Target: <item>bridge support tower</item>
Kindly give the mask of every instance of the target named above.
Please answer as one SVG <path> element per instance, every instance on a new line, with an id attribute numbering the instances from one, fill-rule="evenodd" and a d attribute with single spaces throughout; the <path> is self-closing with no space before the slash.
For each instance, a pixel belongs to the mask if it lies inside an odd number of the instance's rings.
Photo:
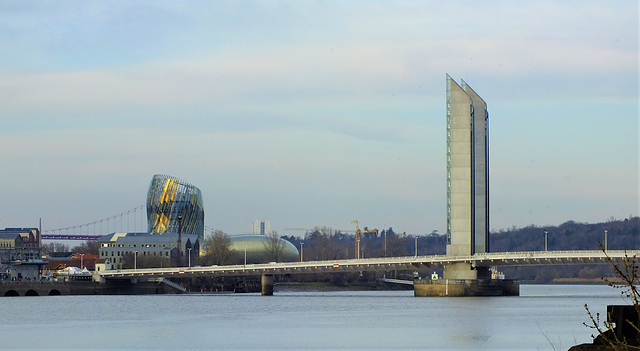
<path id="1" fill-rule="evenodd" d="M 446 252 L 448 256 L 469 256 L 479 253 L 489 253 L 489 162 L 488 114 L 486 102 L 463 80 L 460 86 L 447 74 L 446 78 L 447 140 L 447 241 Z M 489 267 L 479 267 L 466 263 L 456 263 L 445 266 L 444 279 L 431 281 L 428 287 L 418 287 L 422 284 L 416 285 L 416 296 L 451 296 L 449 283 L 453 282 L 467 288 L 457 289 L 457 296 L 474 295 L 472 296 L 495 295 L 497 287 L 504 285 L 491 281 Z M 513 282 L 503 289 L 503 295 L 513 295 Z M 485 282 L 492 282 L 488 286 Z M 443 295 L 441 290 L 448 294 Z"/>

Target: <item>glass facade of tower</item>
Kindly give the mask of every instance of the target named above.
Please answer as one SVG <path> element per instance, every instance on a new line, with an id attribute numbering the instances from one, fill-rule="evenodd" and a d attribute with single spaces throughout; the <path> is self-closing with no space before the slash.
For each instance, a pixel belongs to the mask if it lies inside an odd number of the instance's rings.
<path id="1" fill-rule="evenodd" d="M 204 237 L 204 213 L 202 197 L 200 189 L 184 181 L 174 177 L 158 174 L 153 176 L 147 195 L 147 209 L 148 227 L 150 233 L 173 233 L 196 234 L 201 241 Z"/>
<path id="2" fill-rule="evenodd" d="M 446 152 L 447 186 L 447 229 L 446 234 L 447 244 L 451 244 L 451 83 L 452 79 L 447 75 L 446 84 L 446 113 L 447 111 L 446 120 L 446 141 L 447 145 Z"/>

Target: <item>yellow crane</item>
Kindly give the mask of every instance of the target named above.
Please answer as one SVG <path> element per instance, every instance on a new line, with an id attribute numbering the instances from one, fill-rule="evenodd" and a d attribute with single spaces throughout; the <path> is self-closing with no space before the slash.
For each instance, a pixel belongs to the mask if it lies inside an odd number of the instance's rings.
<path id="1" fill-rule="evenodd" d="M 351 222 L 356 224 L 355 239 L 355 257 L 356 259 L 360 259 L 360 247 L 361 233 L 373 233 L 378 234 L 378 229 L 364 230 L 360 230 L 359 227 L 359 223 L 361 223 L 357 220 L 355 220 Z"/>

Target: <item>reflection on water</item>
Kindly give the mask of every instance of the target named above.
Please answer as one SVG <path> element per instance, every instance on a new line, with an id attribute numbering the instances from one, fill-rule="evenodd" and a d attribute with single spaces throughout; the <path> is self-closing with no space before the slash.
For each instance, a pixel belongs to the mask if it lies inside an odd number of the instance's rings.
<path id="1" fill-rule="evenodd" d="M 18 297 L 0 299 L 2 327 L 0 333 L 3 349 L 200 349 L 389 349 L 494 350 L 498 349 L 541 350 L 557 349 L 566 349 L 573 344 L 590 341 L 590 331 L 581 324 L 587 320 L 583 305 L 587 303 L 594 312 L 604 312 L 607 304 L 625 304 L 617 291 L 606 286 L 570 285 L 522 285 L 520 297 L 462 298 L 414 298 L 411 291 L 306 292 L 276 291 L 275 296 L 265 297 L 255 294 L 202 295 L 86 296 Z"/>

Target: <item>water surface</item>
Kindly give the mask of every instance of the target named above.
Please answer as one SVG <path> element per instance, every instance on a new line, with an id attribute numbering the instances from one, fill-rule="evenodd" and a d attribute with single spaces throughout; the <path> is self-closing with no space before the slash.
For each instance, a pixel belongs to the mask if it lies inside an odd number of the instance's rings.
<path id="1" fill-rule="evenodd" d="M 276 291 L 274 296 L 264 297 L 257 294 L 111 296 L 57 296 L 0 298 L 0 331 L 1 349 L 126 349 L 173 350 L 177 349 L 260 350 L 304 349 L 397 350 L 564 350 L 577 343 L 590 342 L 591 331 L 581 324 L 588 320 L 583 306 L 587 302 L 593 311 L 604 314 L 607 304 L 625 304 L 618 291 L 606 286 L 582 285 L 522 285 L 520 297 L 414 298 L 411 291 L 372 291 L 314 292 Z"/>

